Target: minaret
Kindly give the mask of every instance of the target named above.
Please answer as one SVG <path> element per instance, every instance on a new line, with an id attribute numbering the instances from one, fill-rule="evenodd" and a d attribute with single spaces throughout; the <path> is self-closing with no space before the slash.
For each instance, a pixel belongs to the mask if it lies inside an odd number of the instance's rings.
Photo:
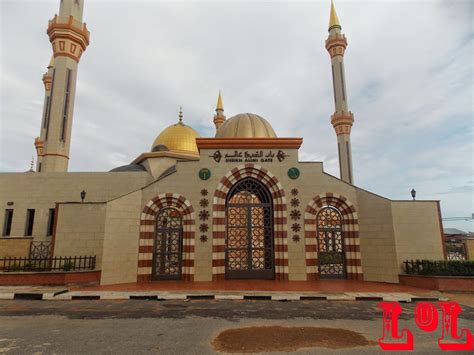
<path id="1" fill-rule="evenodd" d="M 181 105 L 179 109 L 179 113 L 178 115 L 179 119 L 178 123 L 182 125 L 183 125 L 183 114 L 182 107 Z"/>
<path id="2" fill-rule="evenodd" d="M 216 113 L 214 116 L 214 123 L 217 131 L 219 127 L 223 124 L 226 118 L 224 115 L 224 110 L 221 96 L 221 92 L 219 90 L 219 92 L 216 109 Z"/>
<path id="3" fill-rule="evenodd" d="M 54 56 L 52 56 L 49 64 L 47 68 L 47 72 L 43 75 L 42 80 L 44 85 L 45 91 L 43 112 L 40 132 L 40 136 L 36 137 L 34 143 L 37 153 L 37 158 L 36 171 L 41 173 L 42 169 L 42 159 L 44 152 L 44 145 L 46 130 L 48 124 L 47 115 L 49 110 L 51 90 L 52 85 L 52 75 L 54 67 Z"/>
<path id="4" fill-rule="evenodd" d="M 331 0 L 331 8 L 329 24 L 329 35 L 326 41 L 326 47 L 331 57 L 333 85 L 334 93 L 335 111 L 331 118 L 331 122 L 335 130 L 337 136 L 340 171 L 340 176 L 343 181 L 353 184 L 352 159 L 350 136 L 351 130 L 354 120 L 353 115 L 348 109 L 344 67 L 344 55 L 347 45 L 347 41 L 345 35 L 341 33 L 341 27 L 335 9 L 333 2 Z"/>
<path id="5" fill-rule="evenodd" d="M 37 171 L 46 172 L 66 172 L 68 168 L 74 102 L 78 64 L 82 54 L 86 49 L 89 43 L 89 32 L 86 25 L 82 23 L 84 0 L 61 0 L 59 14 L 49 21 L 47 32 L 53 51 L 53 59 L 48 67 L 48 71 L 43 77 L 45 88 L 45 102 L 40 136 L 34 140 L 38 155 Z"/>

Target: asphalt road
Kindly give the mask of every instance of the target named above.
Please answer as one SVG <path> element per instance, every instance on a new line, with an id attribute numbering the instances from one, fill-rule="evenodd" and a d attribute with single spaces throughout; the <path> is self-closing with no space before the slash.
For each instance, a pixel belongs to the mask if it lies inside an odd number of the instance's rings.
<path id="1" fill-rule="evenodd" d="M 151 353 L 172 354 L 215 354 L 211 342 L 219 333 L 227 329 L 252 326 L 310 326 L 339 328 L 359 332 L 369 340 L 377 341 L 382 331 L 381 311 L 376 307 L 376 302 L 366 301 L 351 302 L 333 301 L 301 301 L 287 302 L 265 301 L 226 301 L 204 300 L 178 301 L 149 301 L 143 300 L 121 301 L 0 301 L 0 353 L 15 354 L 133 354 Z M 438 348 L 437 339 L 440 335 L 440 328 L 431 333 L 425 333 L 418 329 L 413 320 L 414 304 L 403 304 L 400 326 L 409 328 L 415 337 L 415 352 L 447 354 Z M 297 350 L 300 354 L 345 353 L 381 353 L 378 345 L 337 350 L 321 348 L 308 348 Z M 474 334 L 474 307 L 464 306 L 459 321 L 459 326 L 470 329 Z"/>

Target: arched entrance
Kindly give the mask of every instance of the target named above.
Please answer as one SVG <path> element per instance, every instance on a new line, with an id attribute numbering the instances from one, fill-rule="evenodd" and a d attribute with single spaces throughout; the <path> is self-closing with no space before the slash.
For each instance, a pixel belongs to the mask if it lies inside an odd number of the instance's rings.
<path id="1" fill-rule="evenodd" d="M 318 215 L 321 210 L 328 207 L 333 207 L 340 213 L 343 244 L 345 269 L 344 270 L 346 278 L 352 280 L 364 280 L 361 262 L 358 216 L 355 206 L 345 197 L 335 193 L 327 192 L 327 193 L 316 196 L 310 200 L 305 209 L 305 243 L 307 280 L 316 280 L 322 277 L 319 272 L 318 233 Z M 319 229 L 324 235 L 325 227 Z"/>
<path id="2" fill-rule="evenodd" d="M 181 214 L 177 209 L 170 207 L 160 209 L 156 217 L 155 236 L 153 252 L 152 279 L 157 280 L 168 280 L 181 279 L 182 261 L 183 229 L 183 223 Z"/>
<path id="3" fill-rule="evenodd" d="M 226 201 L 226 233 L 225 256 L 225 279 L 275 279 L 274 243 L 273 238 L 273 206 L 271 194 L 265 186 L 254 178 L 244 178 L 235 184 L 228 193 Z"/>
<path id="4" fill-rule="evenodd" d="M 345 251 L 342 227 L 342 217 L 340 212 L 335 208 L 331 206 L 325 206 L 317 213 L 317 235 L 319 274 L 321 279 L 342 279 L 346 278 L 345 264 L 346 264 L 344 252 Z"/>

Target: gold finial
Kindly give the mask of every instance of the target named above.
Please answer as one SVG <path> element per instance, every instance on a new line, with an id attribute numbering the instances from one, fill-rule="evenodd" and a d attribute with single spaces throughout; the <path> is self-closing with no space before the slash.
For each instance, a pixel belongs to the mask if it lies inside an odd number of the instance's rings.
<path id="1" fill-rule="evenodd" d="M 341 28 L 340 24 L 335 8 L 333 1 L 334 0 L 331 0 L 331 7 L 329 23 L 329 29 L 334 28 L 332 27 L 337 27 Z"/>
<path id="2" fill-rule="evenodd" d="M 179 115 L 179 123 L 182 123 L 183 116 L 182 107 L 183 106 L 180 106 Z"/>
<path id="3" fill-rule="evenodd" d="M 51 68 L 54 67 L 55 62 L 54 55 L 52 55 L 50 62 L 47 68 Z"/>
<path id="4" fill-rule="evenodd" d="M 221 92 L 219 89 L 219 93 L 217 103 L 216 111 L 218 110 L 222 110 L 222 111 L 224 110 L 222 101 Z"/>

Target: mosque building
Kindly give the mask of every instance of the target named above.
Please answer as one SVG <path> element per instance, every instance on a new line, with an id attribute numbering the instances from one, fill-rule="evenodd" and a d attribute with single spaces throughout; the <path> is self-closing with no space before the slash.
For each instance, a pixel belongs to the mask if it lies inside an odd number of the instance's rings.
<path id="1" fill-rule="evenodd" d="M 350 136 L 355 117 L 348 107 L 344 61 L 348 40 L 344 34 L 333 4 L 330 9 L 329 34 L 325 44 L 330 57 L 335 109 L 330 121 L 335 130 L 339 160 L 340 179 L 325 173 L 321 162 L 299 162 L 298 155 L 303 138 L 279 137 L 272 127 L 271 120 L 252 113 L 241 113 L 226 117 L 220 92 L 213 120 L 215 137 L 202 137 L 188 124 L 180 111 L 177 122 L 159 133 L 148 151 L 141 154 L 129 164 L 106 172 L 68 172 L 74 104 L 79 62 L 89 43 L 89 31 L 83 20 L 84 0 L 61 0 L 59 14 L 49 21 L 47 32 L 52 45 L 53 57 L 43 78 L 45 91 L 44 108 L 39 136 L 34 141 L 37 153 L 36 171 L 0 174 L 0 203 L 4 206 L 3 235 L 0 239 L 0 257 L 20 255 L 32 243 L 41 243 L 52 256 L 96 255 L 101 285 L 168 280 L 204 281 L 241 279 L 300 280 L 339 279 L 398 282 L 404 259 L 445 259 L 439 201 L 393 201 L 355 186 Z"/>

